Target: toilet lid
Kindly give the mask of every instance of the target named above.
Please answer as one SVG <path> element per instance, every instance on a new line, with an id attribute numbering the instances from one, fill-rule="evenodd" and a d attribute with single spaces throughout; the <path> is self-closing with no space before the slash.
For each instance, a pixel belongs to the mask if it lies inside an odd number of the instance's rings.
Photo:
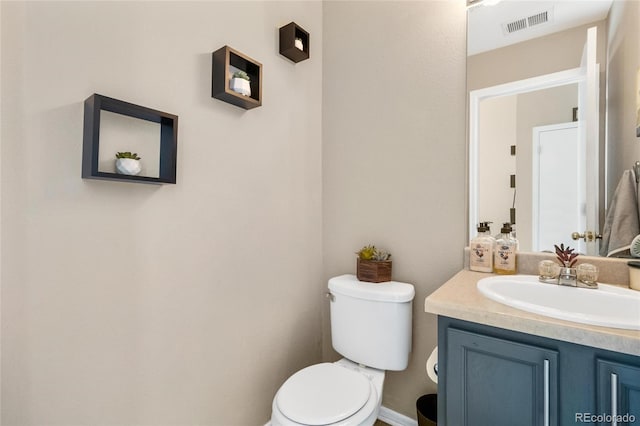
<path id="1" fill-rule="evenodd" d="M 369 380 L 363 375 L 357 372 L 332 363 L 322 363 L 305 368 L 297 372 L 286 381 L 279 390 L 276 402 L 279 410 L 288 418 L 295 422 L 310 425 L 324 425 L 337 422 L 351 416 L 363 407 L 370 397 L 371 389 Z"/>

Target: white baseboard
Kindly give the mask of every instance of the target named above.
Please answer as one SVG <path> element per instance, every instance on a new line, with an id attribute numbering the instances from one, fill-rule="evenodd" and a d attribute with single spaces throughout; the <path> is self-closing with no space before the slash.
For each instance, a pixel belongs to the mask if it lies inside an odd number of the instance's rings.
<path id="1" fill-rule="evenodd" d="M 386 407 L 381 406 L 378 414 L 378 419 L 392 426 L 416 426 L 419 424 L 416 420 L 394 411 Z"/>
<path id="2" fill-rule="evenodd" d="M 383 406 L 381 406 L 378 415 L 378 419 L 392 426 L 416 426 L 418 425 L 417 421 L 413 419 L 394 411 Z M 271 426 L 271 420 L 264 425 L 265 426 Z"/>

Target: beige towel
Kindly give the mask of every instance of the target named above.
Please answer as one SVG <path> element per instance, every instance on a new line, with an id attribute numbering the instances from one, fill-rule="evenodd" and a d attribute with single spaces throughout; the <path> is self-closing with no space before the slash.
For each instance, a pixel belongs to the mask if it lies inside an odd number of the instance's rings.
<path id="1" fill-rule="evenodd" d="M 630 170 L 625 170 L 614 193 L 612 200 L 606 215 L 600 252 L 600 256 L 612 256 L 619 255 L 628 250 L 631 242 L 636 235 L 640 234 L 640 224 L 638 198 L 638 185 L 635 178 L 635 173 Z"/>

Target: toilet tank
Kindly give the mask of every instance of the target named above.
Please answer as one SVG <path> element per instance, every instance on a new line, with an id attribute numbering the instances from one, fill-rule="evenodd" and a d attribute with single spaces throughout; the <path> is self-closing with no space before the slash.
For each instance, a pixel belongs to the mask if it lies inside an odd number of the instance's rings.
<path id="1" fill-rule="evenodd" d="M 329 280 L 328 287 L 332 296 L 330 305 L 332 342 L 334 350 L 350 360 L 366 366 L 384 370 L 394 370 L 398 371 L 406 369 L 412 346 L 412 303 L 415 293 L 413 285 L 394 281 L 383 283 L 370 283 L 358 281 L 354 275 L 343 275 Z"/>

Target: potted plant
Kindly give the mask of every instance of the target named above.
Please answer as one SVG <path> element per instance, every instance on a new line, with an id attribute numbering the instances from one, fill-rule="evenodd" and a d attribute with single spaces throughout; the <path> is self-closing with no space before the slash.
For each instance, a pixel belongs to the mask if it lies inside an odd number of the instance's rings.
<path id="1" fill-rule="evenodd" d="M 251 96 L 250 78 L 248 74 L 244 71 L 238 71 L 233 74 L 232 80 L 231 78 L 230 83 L 230 89 L 245 96 Z"/>
<path id="2" fill-rule="evenodd" d="M 391 259 L 391 254 L 383 250 L 379 250 L 373 245 L 367 245 L 355 253 L 358 255 L 357 262 L 357 277 L 359 281 L 378 283 L 391 281 L 392 263 Z"/>
<path id="3" fill-rule="evenodd" d="M 140 157 L 136 153 L 126 152 L 117 152 L 116 155 L 116 160 L 115 164 L 117 173 L 127 175 L 136 175 L 140 173 L 141 169 Z"/>
<path id="4" fill-rule="evenodd" d="M 556 257 L 561 265 L 558 277 L 558 284 L 562 285 L 577 286 L 577 272 L 574 267 L 577 261 L 578 253 L 574 253 L 574 250 L 568 246 L 565 248 L 563 243 L 559 246 L 554 244 L 556 255 Z"/>

